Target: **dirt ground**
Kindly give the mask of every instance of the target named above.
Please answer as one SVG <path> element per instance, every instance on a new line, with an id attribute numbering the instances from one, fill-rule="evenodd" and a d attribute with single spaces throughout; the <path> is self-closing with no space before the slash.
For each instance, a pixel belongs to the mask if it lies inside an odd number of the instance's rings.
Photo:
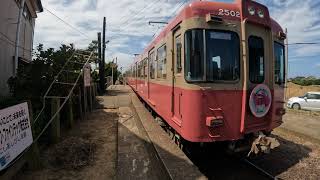
<path id="1" fill-rule="evenodd" d="M 70 131 L 66 135 L 61 142 L 48 148 L 47 150 L 41 153 L 41 157 L 43 168 L 40 170 L 32 172 L 25 170 L 12 179 L 21 180 L 53 180 L 57 179 L 61 180 L 80 179 L 87 180 L 91 179 L 98 180 L 115 179 L 116 171 L 117 146 L 116 144 L 117 124 L 118 118 L 117 109 L 102 109 L 93 111 L 90 115 L 89 118 L 79 123 Z"/>
<path id="2" fill-rule="evenodd" d="M 265 170 L 278 177 L 278 178 L 291 180 L 294 179 L 304 179 L 315 180 L 319 179 L 320 175 L 320 146 L 319 142 L 315 141 L 305 136 L 300 136 L 300 135 L 281 128 L 277 128 L 273 133 L 274 137 L 276 137 L 280 142 L 281 146 L 276 149 L 270 154 L 258 158 L 254 158 L 253 161 Z"/>
<path id="3" fill-rule="evenodd" d="M 288 110 L 287 109 L 287 113 L 283 117 L 283 122 L 284 122 L 281 126 L 282 128 L 307 136 L 311 137 L 320 141 L 320 117 L 319 112 L 304 111 Z"/>
<path id="4" fill-rule="evenodd" d="M 303 95 L 307 93 L 308 92 L 314 91 L 319 92 L 320 92 L 320 86 L 302 86 L 295 84 L 291 82 L 287 84 L 288 88 L 286 88 L 286 99 L 288 99 L 292 97 L 302 96 Z"/>

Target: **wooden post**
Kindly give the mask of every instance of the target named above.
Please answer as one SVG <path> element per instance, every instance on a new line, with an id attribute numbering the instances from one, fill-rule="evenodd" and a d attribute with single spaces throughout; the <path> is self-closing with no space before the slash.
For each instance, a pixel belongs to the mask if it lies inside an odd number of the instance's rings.
<path id="1" fill-rule="evenodd" d="M 96 84 L 94 83 L 92 88 L 93 89 L 93 96 L 92 96 L 92 100 L 93 100 L 93 106 L 95 106 L 95 97 L 96 97 Z M 94 107 L 93 108 L 94 108 Z"/>
<path id="2" fill-rule="evenodd" d="M 85 86 L 83 84 L 83 97 L 84 103 L 83 101 L 84 105 L 84 119 L 86 117 L 87 109 L 87 90 Z"/>
<path id="3" fill-rule="evenodd" d="M 38 142 L 33 142 L 33 144 L 32 144 L 28 154 L 28 167 L 32 170 L 36 170 L 41 168 L 40 154 L 38 146 Z M 33 124 L 33 114 L 32 105 L 31 101 L 28 101 L 29 114 L 30 118 L 30 122 L 32 130 L 33 138 L 35 138 L 35 130 Z"/>
<path id="4" fill-rule="evenodd" d="M 61 135 L 60 128 L 60 113 L 57 113 L 59 114 L 55 117 L 50 126 L 50 139 L 52 143 L 58 143 L 60 139 Z M 60 99 L 52 99 L 51 104 L 51 117 L 59 110 L 60 106 Z"/>
<path id="5" fill-rule="evenodd" d="M 87 87 L 89 88 L 89 98 L 90 108 L 90 112 L 92 112 L 93 108 L 93 104 L 92 93 L 93 95 L 92 90 L 92 86 Z"/>
<path id="6" fill-rule="evenodd" d="M 84 101 L 85 105 L 85 117 L 87 115 L 88 109 L 88 94 L 87 87 L 85 87 L 84 90 L 84 95 L 85 103 Z"/>
<path id="7" fill-rule="evenodd" d="M 82 121 L 84 119 L 82 105 L 82 97 L 81 88 L 79 88 L 78 98 L 79 102 L 79 106 L 80 118 Z"/>
<path id="8" fill-rule="evenodd" d="M 67 112 L 68 110 L 67 115 L 67 119 L 68 127 L 71 128 L 74 126 L 74 122 L 73 107 L 72 99 L 71 97 L 68 101 Z"/>

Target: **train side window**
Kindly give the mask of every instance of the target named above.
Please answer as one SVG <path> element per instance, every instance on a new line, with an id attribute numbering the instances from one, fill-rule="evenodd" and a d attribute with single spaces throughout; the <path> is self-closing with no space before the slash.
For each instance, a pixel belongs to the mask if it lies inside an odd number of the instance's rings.
<path id="1" fill-rule="evenodd" d="M 143 78 L 144 77 L 144 73 L 143 70 L 144 72 L 143 63 L 143 59 L 140 63 L 140 78 Z"/>
<path id="2" fill-rule="evenodd" d="M 275 83 L 280 85 L 285 83 L 285 50 L 284 45 L 281 44 L 277 42 L 274 42 L 274 48 L 275 72 Z"/>
<path id="3" fill-rule="evenodd" d="M 249 52 L 249 78 L 252 83 L 258 84 L 263 83 L 265 78 L 264 51 L 264 42 L 262 38 L 261 37 L 251 36 L 250 36 L 248 40 Z"/>
<path id="4" fill-rule="evenodd" d="M 136 73 L 136 63 L 133 68 L 133 76 L 135 79 L 137 74 Z"/>
<path id="5" fill-rule="evenodd" d="M 138 78 L 141 78 L 141 62 L 139 62 L 138 65 Z"/>
<path id="6" fill-rule="evenodd" d="M 149 65 L 150 79 L 155 79 L 155 56 L 154 52 L 151 52 L 149 56 Z"/>
<path id="7" fill-rule="evenodd" d="M 134 67 L 132 66 L 131 76 L 133 79 L 134 75 Z"/>
<path id="8" fill-rule="evenodd" d="M 136 70 L 137 71 L 136 74 L 137 74 L 137 78 L 141 77 L 140 76 L 140 67 L 139 63 L 137 63 Z"/>
<path id="9" fill-rule="evenodd" d="M 158 47 L 157 54 L 157 78 L 167 79 L 166 78 L 166 62 L 167 64 L 166 59 L 166 45 L 164 45 L 159 48 Z"/>
<path id="10" fill-rule="evenodd" d="M 181 35 L 180 35 L 178 36 L 177 36 L 175 41 L 176 43 L 175 42 L 176 50 L 176 71 L 177 73 L 181 73 L 182 69 L 181 59 L 182 59 L 181 55 L 182 53 L 182 46 L 181 39 Z"/>
<path id="11" fill-rule="evenodd" d="M 204 49 L 203 34 L 203 30 L 197 30 L 199 29 L 195 30 L 190 30 L 185 33 L 185 79 L 188 81 L 202 81 L 204 77 Z"/>
<path id="12" fill-rule="evenodd" d="M 143 62 L 143 77 L 146 78 L 147 78 L 147 71 L 148 73 L 147 67 L 147 63 L 148 59 L 146 57 Z"/>

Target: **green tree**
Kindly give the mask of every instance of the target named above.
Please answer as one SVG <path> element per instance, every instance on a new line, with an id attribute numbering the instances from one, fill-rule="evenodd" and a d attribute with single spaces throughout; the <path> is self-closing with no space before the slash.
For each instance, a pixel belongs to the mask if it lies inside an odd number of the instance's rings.
<path id="1" fill-rule="evenodd" d="M 112 74 L 112 66 L 113 64 L 116 65 L 116 64 L 112 62 L 108 62 L 107 64 L 106 62 L 105 69 L 105 73 L 107 77 L 110 76 L 111 78 Z M 118 69 L 118 66 L 115 66 L 114 65 L 113 74 L 114 72 L 113 77 L 114 77 L 113 80 L 115 83 L 121 73 Z"/>
<path id="2" fill-rule="evenodd" d="M 316 85 L 320 85 L 320 79 L 318 79 L 315 77 L 314 76 L 304 77 L 298 76 L 300 77 L 296 77 L 292 79 L 292 82 L 299 85 L 304 86 Z"/>

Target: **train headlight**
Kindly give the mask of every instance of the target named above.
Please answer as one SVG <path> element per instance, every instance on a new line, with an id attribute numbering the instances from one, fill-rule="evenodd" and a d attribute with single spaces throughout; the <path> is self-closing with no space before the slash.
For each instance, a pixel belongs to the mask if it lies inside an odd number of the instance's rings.
<path id="1" fill-rule="evenodd" d="M 262 10 L 258 10 L 258 15 L 260 18 L 264 18 L 264 12 Z"/>
<path id="2" fill-rule="evenodd" d="M 254 7 L 250 7 L 249 6 L 248 11 L 250 15 L 255 15 L 255 11 Z"/>

